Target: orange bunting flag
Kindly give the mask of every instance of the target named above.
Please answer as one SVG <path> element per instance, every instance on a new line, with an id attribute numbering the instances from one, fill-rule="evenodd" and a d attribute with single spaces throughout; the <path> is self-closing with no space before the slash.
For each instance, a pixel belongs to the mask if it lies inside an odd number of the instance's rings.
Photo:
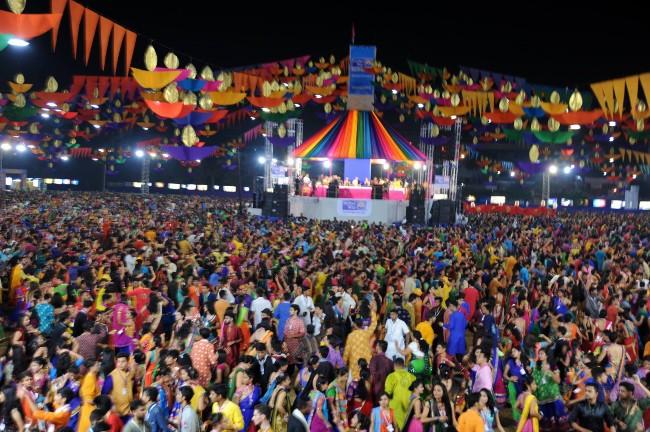
<path id="1" fill-rule="evenodd" d="M 125 40 L 126 40 L 125 55 L 125 75 L 128 75 L 132 59 L 136 41 L 137 37 L 137 34 L 131 31 L 127 30 Z"/>
<path id="2" fill-rule="evenodd" d="M 113 26 L 113 22 L 108 19 L 104 17 L 100 17 L 100 49 L 101 47 L 100 64 L 103 71 L 105 68 L 105 63 L 109 40 Z"/>
<path id="3" fill-rule="evenodd" d="M 70 24 L 71 28 L 72 42 L 73 54 L 75 59 L 77 58 L 78 38 L 80 25 L 83 15 L 84 11 L 84 7 L 78 3 L 72 0 L 70 0 L 69 4 Z"/>
<path id="4" fill-rule="evenodd" d="M 59 14 L 63 15 L 64 10 L 68 0 L 51 0 L 51 12 L 54 14 Z M 54 52 L 57 42 L 59 28 L 60 26 L 60 19 L 52 28 L 52 48 Z"/>
<path id="5" fill-rule="evenodd" d="M 84 12 L 84 58 L 85 64 L 87 67 L 89 59 L 92 46 L 99 19 L 99 15 L 93 11 L 86 8 Z"/>
<path id="6" fill-rule="evenodd" d="M 112 58 L 113 74 L 115 76 L 118 64 L 119 56 L 123 42 L 124 37 L 126 32 L 125 28 L 115 23 L 113 28 L 112 49 Z"/>

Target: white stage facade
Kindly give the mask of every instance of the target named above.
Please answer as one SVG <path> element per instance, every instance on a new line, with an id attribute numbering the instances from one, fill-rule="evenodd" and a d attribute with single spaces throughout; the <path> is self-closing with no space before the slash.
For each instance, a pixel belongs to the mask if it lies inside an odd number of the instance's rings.
<path id="1" fill-rule="evenodd" d="M 401 223 L 406 217 L 406 210 L 409 201 L 391 200 L 334 198 L 295 196 L 289 197 L 290 214 L 294 217 L 303 217 L 320 220 L 338 220 L 388 224 Z"/>

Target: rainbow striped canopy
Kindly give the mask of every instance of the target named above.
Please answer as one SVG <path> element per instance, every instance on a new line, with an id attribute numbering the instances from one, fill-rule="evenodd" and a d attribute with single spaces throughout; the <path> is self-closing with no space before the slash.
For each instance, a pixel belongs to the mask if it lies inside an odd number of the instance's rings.
<path id="1" fill-rule="evenodd" d="M 344 115 L 340 116 L 307 140 L 293 152 L 295 158 L 310 159 L 324 158 L 333 159 L 382 159 L 390 161 L 426 161 L 426 156 L 397 132 L 386 127 L 374 112 L 349 111 Z"/>

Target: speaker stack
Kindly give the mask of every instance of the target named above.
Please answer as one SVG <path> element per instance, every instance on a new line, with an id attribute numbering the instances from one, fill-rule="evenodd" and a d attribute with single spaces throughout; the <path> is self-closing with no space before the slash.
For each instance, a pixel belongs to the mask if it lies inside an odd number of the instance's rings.
<path id="1" fill-rule="evenodd" d="M 408 223 L 412 224 L 423 225 L 425 222 L 425 208 L 424 191 L 418 188 L 411 191 L 409 201 L 409 205 L 406 210 L 406 218 Z"/>
<path id="2" fill-rule="evenodd" d="M 455 223 L 455 218 L 456 214 L 454 201 L 448 200 L 437 200 L 433 201 L 430 213 L 431 216 L 430 221 L 430 225 L 451 225 Z"/>
<path id="3" fill-rule="evenodd" d="M 265 216 L 272 217 L 284 218 L 288 217 L 289 213 L 288 190 L 288 185 L 275 185 L 273 192 L 266 192 L 262 214 Z"/>

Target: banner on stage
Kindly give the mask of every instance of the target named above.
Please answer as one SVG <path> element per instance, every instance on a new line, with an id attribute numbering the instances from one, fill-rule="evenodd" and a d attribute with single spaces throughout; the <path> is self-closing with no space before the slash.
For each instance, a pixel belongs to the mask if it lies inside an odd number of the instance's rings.
<path id="1" fill-rule="evenodd" d="M 370 216 L 372 209 L 372 200 L 359 200 L 339 199 L 337 203 L 337 211 L 340 216 L 349 216 L 366 217 Z"/>
<path id="2" fill-rule="evenodd" d="M 373 111 L 374 97 L 374 76 L 372 72 L 368 72 L 373 68 L 376 58 L 376 46 L 364 46 L 352 45 L 350 48 L 350 62 L 348 84 L 348 110 L 369 111 Z"/>

